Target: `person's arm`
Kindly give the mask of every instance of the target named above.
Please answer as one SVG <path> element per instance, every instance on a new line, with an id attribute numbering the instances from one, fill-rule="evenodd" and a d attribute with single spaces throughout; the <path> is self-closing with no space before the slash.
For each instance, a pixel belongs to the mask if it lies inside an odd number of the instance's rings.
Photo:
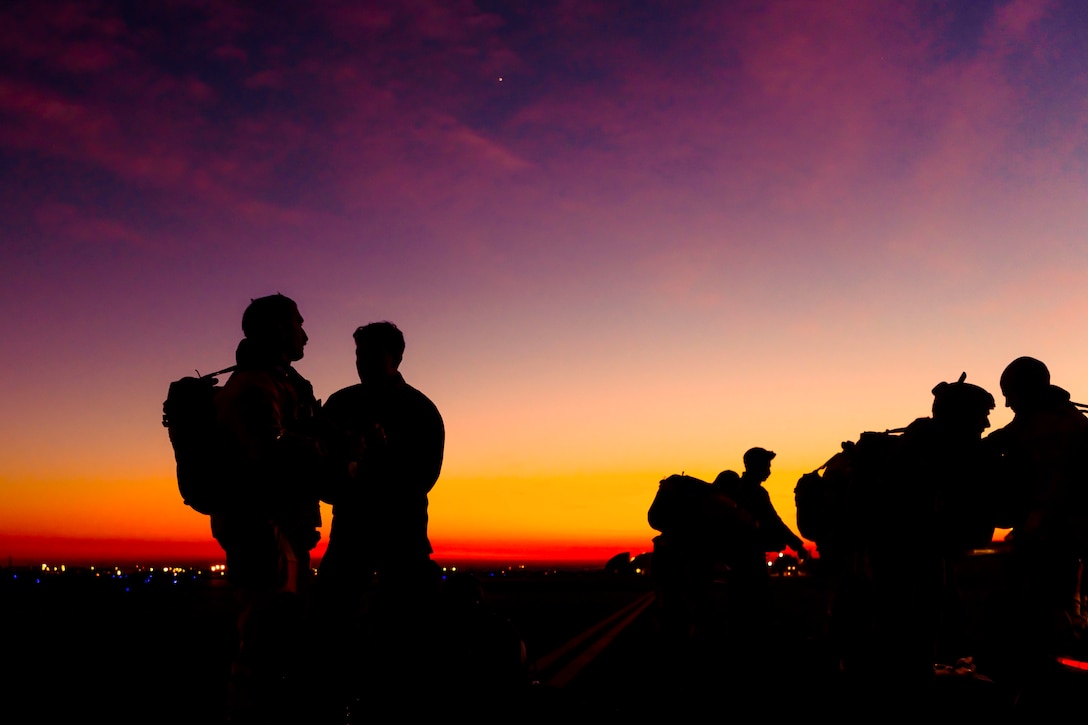
<path id="1" fill-rule="evenodd" d="M 418 448 L 417 455 L 407 462 L 413 479 L 419 482 L 425 493 L 429 492 L 437 482 L 440 475 L 444 458 L 445 433 L 444 422 L 438 409 L 428 399 L 424 398 L 421 403 L 422 421 L 419 432 Z"/>
<path id="2" fill-rule="evenodd" d="M 406 403 L 407 407 L 397 432 L 397 439 L 389 441 L 388 476 L 395 479 L 410 482 L 414 493 L 427 494 L 437 482 L 441 471 L 444 455 L 445 434 L 444 423 L 439 412 L 432 402 L 417 391 Z"/>
<path id="3" fill-rule="evenodd" d="M 761 486 L 761 507 L 765 512 L 760 521 L 760 526 L 766 533 L 768 542 L 776 544 L 783 548 L 791 548 L 801 559 L 808 555 L 803 540 L 789 528 L 781 518 L 770 499 L 769 494 Z"/>
<path id="4" fill-rule="evenodd" d="M 443 420 L 435 405 L 417 390 L 399 399 L 393 408 L 388 411 L 387 418 L 366 435 L 366 445 L 358 461 L 354 477 L 365 486 L 375 485 L 385 490 L 384 494 L 398 498 L 424 496 L 433 488 L 439 478 L 444 456 L 445 432 Z"/>

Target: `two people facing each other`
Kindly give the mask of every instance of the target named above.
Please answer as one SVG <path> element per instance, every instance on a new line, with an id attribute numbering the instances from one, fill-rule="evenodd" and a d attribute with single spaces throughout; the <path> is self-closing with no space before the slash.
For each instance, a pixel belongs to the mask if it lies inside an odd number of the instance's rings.
<path id="1" fill-rule="evenodd" d="M 879 676 L 882 683 L 920 683 L 933 677 L 933 665 L 982 651 L 982 661 L 1014 689 L 1030 688 L 1042 678 L 1064 638 L 1068 642 L 1071 605 L 1080 601 L 1079 565 L 1088 549 L 1088 420 L 1070 400 L 1069 392 L 1051 384 L 1048 368 L 1038 359 L 1021 357 L 1008 364 L 1001 377 L 1001 391 L 1014 416 L 1009 424 L 985 436 L 995 401 L 988 391 L 960 380 L 934 386 L 932 416 L 917 419 L 896 434 L 865 434 L 826 464 L 825 479 L 841 482 L 835 524 L 816 538 L 817 548 L 840 586 L 832 602 L 832 623 L 854 672 L 866 674 L 875 655 L 892 668 Z M 1003 622 L 996 630 L 969 615 L 960 578 L 970 550 L 990 544 L 995 528 L 1009 528 L 1007 565 L 989 593 L 1006 611 L 988 619 Z"/>
<path id="2" fill-rule="evenodd" d="M 236 720 L 273 721 L 298 717 L 313 686 L 311 614 L 342 640 L 348 639 L 364 597 L 377 581 L 395 591 L 436 589 L 439 579 L 427 534 L 428 494 L 440 475 L 444 444 L 443 419 L 432 402 L 405 382 L 398 369 L 404 352 L 404 338 L 392 322 L 373 323 L 356 329 L 356 366 L 361 383 L 334 393 L 324 407 L 315 399 L 312 385 L 293 367 L 303 356 L 308 339 L 296 302 L 280 294 L 254 299 L 242 315 L 243 338 L 236 351 L 237 367 L 214 400 L 223 462 L 233 486 L 228 505 L 211 516 L 212 533 L 227 555 L 227 574 L 238 595 L 238 647 L 232 669 L 229 709 Z M 315 591 L 310 556 L 320 537 L 320 501 L 333 503 L 332 532 Z M 309 611 L 313 596 L 323 607 Z"/>
<path id="3" fill-rule="evenodd" d="M 444 424 L 438 409 L 423 393 L 407 384 L 399 370 L 405 347 L 403 333 L 391 322 L 370 323 L 355 330 L 356 368 L 361 382 L 334 393 L 323 407 L 314 397 L 312 385 L 292 365 L 302 359 L 308 339 L 296 303 L 281 294 L 253 300 L 243 315 L 243 338 L 237 349 L 237 367 L 216 398 L 217 416 L 224 443 L 224 463 L 233 473 L 234 490 L 229 509 L 212 516 L 213 533 L 228 554 L 228 573 L 241 584 L 302 590 L 308 586 L 309 554 L 320 540 L 320 501 L 334 504 L 329 549 L 321 564 L 329 579 L 354 578 L 348 571 L 381 572 L 389 579 L 412 575 L 432 579 L 436 576 L 428 534 L 428 494 L 440 475 L 444 449 Z M 294 573 L 279 565 L 283 560 L 297 562 Z M 271 540 L 279 540 L 275 547 L 263 545 Z"/>

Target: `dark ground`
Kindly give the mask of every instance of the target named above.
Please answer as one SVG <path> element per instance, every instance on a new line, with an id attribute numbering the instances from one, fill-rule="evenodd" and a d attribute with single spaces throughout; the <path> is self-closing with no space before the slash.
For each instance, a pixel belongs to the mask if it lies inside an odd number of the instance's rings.
<path id="1" fill-rule="evenodd" d="M 175 579 L 164 575 L 134 576 L 121 580 L 75 573 L 13 577 L 9 568 L 0 587 L 6 671 L 1 689 L 5 712 L 26 714 L 4 719 L 11 723 L 76 723 L 104 718 L 108 722 L 169 723 L 221 723 L 234 629 L 231 594 L 222 581 Z M 681 654 L 665 649 L 651 605 L 560 688 L 551 684 L 555 668 L 532 667 L 529 677 L 536 682 L 508 701 L 490 702 L 478 692 L 469 695 L 447 694 L 452 711 L 468 708 L 473 720 L 513 722 L 564 720 L 576 715 L 607 717 L 609 721 L 653 721 L 754 707 L 774 721 L 817 715 L 842 721 L 901 714 L 913 703 L 867 702 L 842 679 L 823 633 L 825 592 L 816 577 L 773 578 L 775 637 L 766 659 L 731 668 L 719 642 Z M 601 572 L 530 573 L 516 577 L 480 577 L 488 607 L 519 634 L 525 644 L 530 666 L 548 661 L 558 648 L 652 590 L 650 578 Z M 928 720 L 1012 716 L 1011 704 L 993 685 L 978 678 L 946 678 L 940 681 L 943 694 Z M 1079 672 L 1060 684 L 1064 691 L 1088 695 L 1088 675 Z M 988 591 L 986 565 L 978 566 L 975 592 Z M 592 636 L 582 643 L 583 651 L 602 640 Z M 433 693 L 419 692 L 417 701 L 426 701 Z"/>

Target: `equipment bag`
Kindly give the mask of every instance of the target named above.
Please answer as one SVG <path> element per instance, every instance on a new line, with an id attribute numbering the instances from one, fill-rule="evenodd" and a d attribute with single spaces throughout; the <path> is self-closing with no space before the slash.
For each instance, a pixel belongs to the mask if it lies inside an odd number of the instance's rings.
<path id="1" fill-rule="evenodd" d="M 166 427 L 176 460 L 178 489 L 185 504 L 202 514 L 211 514 L 222 509 L 225 499 L 225 467 L 216 420 L 215 397 L 221 389 L 217 376 L 234 371 L 233 366 L 210 374 L 184 377 L 169 384 L 167 397 L 163 404 L 162 425 Z"/>

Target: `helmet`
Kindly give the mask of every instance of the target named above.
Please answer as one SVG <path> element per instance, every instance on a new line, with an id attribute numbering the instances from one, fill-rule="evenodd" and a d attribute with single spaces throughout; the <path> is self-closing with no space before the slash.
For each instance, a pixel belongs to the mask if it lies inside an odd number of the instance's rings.
<path id="1" fill-rule="evenodd" d="M 1050 386 L 1050 374 L 1046 365 L 1037 359 L 1025 356 L 1013 360 L 1005 369 L 1000 378 L 1000 388 L 1007 397 L 1011 391 L 1013 394 L 1034 393 L 1039 393 Z"/>
<path id="2" fill-rule="evenodd" d="M 934 397 L 932 408 L 933 417 L 971 417 L 988 413 L 995 408 L 995 399 L 989 392 L 978 386 L 966 383 L 966 373 L 962 373 L 956 383 L 940 382 L 931 390 Z"/>

